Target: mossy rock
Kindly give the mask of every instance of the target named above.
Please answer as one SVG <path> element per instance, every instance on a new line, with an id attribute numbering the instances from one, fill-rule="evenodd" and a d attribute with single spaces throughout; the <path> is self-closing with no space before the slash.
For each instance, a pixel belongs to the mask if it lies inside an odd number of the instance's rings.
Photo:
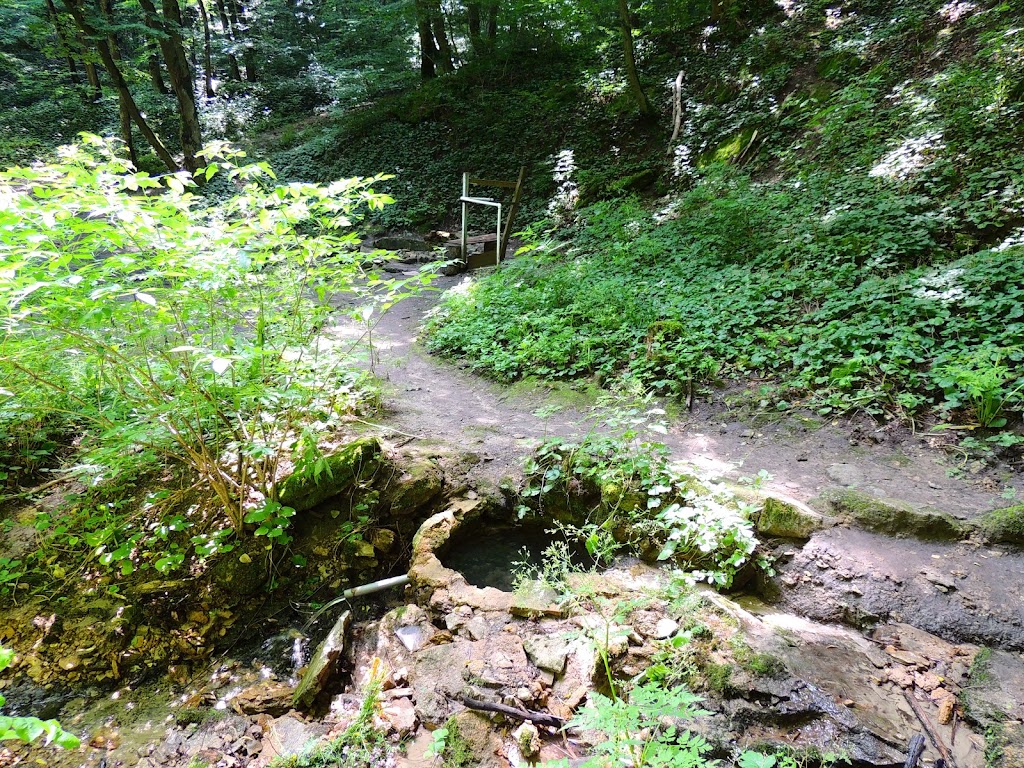
<path id="1" fill-rule="evenodd" d="M 326 457 L 327 469 L 316 478 L 309 475 L 292 474 L 278 486 L 278 500 L 282 505 L 293 508 L 298 512 L 310 509 L 333 497 L 345 492 L 359 479 L 370 476 L 379 467 L 381 452 L 380 442 L 374 437 L 364 437 L 356 440 Z"/>
<path id="2" fill-rule="evenodd" d="M 955 541 L 964 538 L 969 531 L 969 526 L 946 513 L 928 509 L 920 509 L 899 500 L 877 498 L 851 489 L 835 489 L 826 491 L 810 503 L 812 507 L 825 509 L 838 517 L 845 518 L 857 526 L 873 532 L 899 537 L 908 536 L 925 540 L 942 541 Z"/>
<path id="3" fill-rule="evenodd" d="M 248 596 L 260 591 L 269 579 L 269 570 L 266 558 L 267 553 L 263 543 L 250 540 L 241 547 L 222 555 L 211 568 L 210 575 L 214 583 L 226 592 L 238 596 Z"/>
<path id="4" fill-rule="evenodd" d="M 824 527 L 824 521 L 822 516 L 811 511 L 802 509 L 795 505 L 774 497 L 765 498 L 764 506 L 756 521 L 756 529 L 759 534 L 776 537 L 804 540 L 809 539 L 813 533 Z"/>
<path id="5" fill-rule="evenodd" d="M 993 543 L 1009 544 L 1024 547 L 1024 504 L 993 510 L 982 517 L 978 522 L 978 527 L 987 540 Z"/>
<path id="6" fill-rule="evenodd" d="M 749 127 L 737 131 L 714 148 L 703 153 L 698 157 L 697 166 L 703 167 L 717 163 L 735 163 L 750 144 L 757 132 L 755 128 Z"/>
<path id="7" fill-rule="evenodd" d="M 402 461 L 396 473 L 388 481 L 382 492 L 381 511 L 387 510 L 392 518 L 411 517 L 419 510 L 425 507 L 439 495 L 443 489 L 443 475 L 437 463 L 425 457 L 413 456 Z"/>

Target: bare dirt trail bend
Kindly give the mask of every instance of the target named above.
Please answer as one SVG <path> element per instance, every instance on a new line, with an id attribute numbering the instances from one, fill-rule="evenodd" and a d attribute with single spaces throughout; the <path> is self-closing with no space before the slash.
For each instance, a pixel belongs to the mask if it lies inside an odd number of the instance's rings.
<path id="1" fill-rule="evenodd" d="M 668 435 L 651 433 L 649 439 L 667 444 L 673 458 L 733 480 L 768 472 L 764 490 L 805 502 L 829 492 L 850 490 L 967 520 L 1024 498 L 1024 480 L 1018 472 L 986 470 L 970 473 L 925 437 L 863 421 L 824 423 L 798 416 L 777 417 L 761 427 L 752 424 L 722 402 L 701 402 L 668 425 Z M 776 546 L 779 594 L 773 596 L 779 605 L 811 618 L 868 627 L 880 621 L 904 621 L 949 639 L 1024 651 L 1024 553 L 1009 547 L 989 547 L 973 541 L 922 542 L 892 530 L 898 538 L 840 526 L 817 532 L 804 547 L 783 543 Z M 522 460 L 546 435 L 574 439 L 600 427 L 585 396 L 567 399 L 564 388 L 499 384 L 479 377 L 458 364 L 430 356 L 417 340 L 421 321 L 437 303 L 442 291 L 471 278 L 457 276 L 438 279 L 435 291 L 401 302 L 383 317 L 373 332 L 374 372 L 384 380 L 386 412 L 379 420 L 397 442 L 416 440 L 420 445 L 443 444 L 479 457 L 471 476 L 482 487 L 520 473 Z M 352 337 L 362 331 L 356 325 L 340 325 L 334 332 Z"/>
<path id="2" fill-rule="evenodd" d="M 871 425 L 832 424 L 796 417 L 780 418 L 764 426 L 752 426 L 720 403 L 696 402 L 694 410 L 670 424 L 668 435 L 650 433 L 650 439 L 668 444 L 674 458 L 735 478 L 755 475 L 762 469 L 772 475 L 764 487 L 806 502 L 828 488 L 851 487 L 882 498 L 893 498 L 967 519 L 1012 502 L 1006 499 L 1024 495 L 1024 479 L 1018 474 L 968 473 L 924 437 Z M 439 300 L 441 292 L 471 277 L 442 277 L 434 284 L 439 290 L 401 302 L 385 315 L 373 331 L 374 371 L 386 382 L 385 401 L 389 412 L 383 422 L 392 429 L 428 440 L 438 440 L 479 453 L 485 464 L 480 474 L 496 479 L 515 471 L 536 440 L 548 435 L 576 438 L 597 427 L 582 394 L 575 405 L 560 391 L 504 385 L 484 379 L 457 365 L 429 355 L 417 341 L 421 321 Z M 338 327 L 337 331 L 346 335 L 362 332 L 355 325 Z"/>

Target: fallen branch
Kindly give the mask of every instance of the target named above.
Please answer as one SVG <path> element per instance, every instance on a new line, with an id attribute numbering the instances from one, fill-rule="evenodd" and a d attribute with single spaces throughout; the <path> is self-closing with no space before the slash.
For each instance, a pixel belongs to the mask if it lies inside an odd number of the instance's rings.
<path id="1" fill-rule="evenodd" d="M 465 707 L 473 710 L 498 713 L 524 721 L 530 721 L 537 725 L 542 725 L 560 729 L 565 728 L 565 720 L 550 714 L 519 709 L 499 704 L 482 701 L 463 695 L 461 701 Z"/>
<path id="2" fill-rule="evenodd" d="M 939 752 L 946 766 L 950 768 L 958 768 L 956 763 L 951 754 L 931 724 L 924 715 L 911 693 L 905 691 L 904 696 L 919 721 L 927 734 L 931 742 Z"/>

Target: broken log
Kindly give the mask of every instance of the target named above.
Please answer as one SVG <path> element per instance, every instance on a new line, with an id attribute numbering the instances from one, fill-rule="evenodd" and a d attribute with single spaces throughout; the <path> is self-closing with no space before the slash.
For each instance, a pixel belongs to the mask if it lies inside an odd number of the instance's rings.
<path id="1" fill-rule="evenodd" d="M 460 698 L 463 705 L 472 710 L 498 713 L 524 721 L 529 721 L 537 725 L 542 725 L 560 729 L 565 727 L 566 721 L 551 714 L 519 709 L 500 704 L 482 701 L 464 695 Z"/>

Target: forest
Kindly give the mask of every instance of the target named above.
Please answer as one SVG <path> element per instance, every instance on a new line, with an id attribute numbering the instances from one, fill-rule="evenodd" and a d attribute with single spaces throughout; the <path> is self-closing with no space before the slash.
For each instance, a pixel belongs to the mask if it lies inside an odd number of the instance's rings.
<path id="1" fill-rule="evenodd" d="M 0 736 L 0 765 L 251 766 L 647 766 L 1024 768 L 1024 206 L 1024 5 L 1010 0 L 7 0 L 0 5 Z M 484 204 L 501 209 L 463 206 L 464 179 L 499 180 Z"/>

